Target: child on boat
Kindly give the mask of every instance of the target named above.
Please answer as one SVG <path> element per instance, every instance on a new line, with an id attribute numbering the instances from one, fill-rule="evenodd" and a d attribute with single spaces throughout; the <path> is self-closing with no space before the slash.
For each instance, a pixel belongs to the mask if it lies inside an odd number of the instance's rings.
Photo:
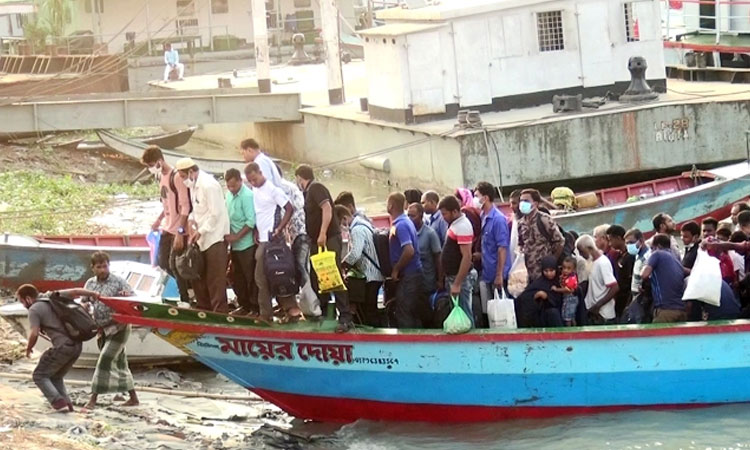
<path id="1" fill-rule="evenodd" d="M 566 326 L 576 326 L 575 320 L 578 303 L 578 298 L 575 292 L 578 286 L 578 280 L 576 272 L 576 260 L 572 257 L 566 257 L 563 262 L 560 278 L 559 277 L 560 286 L 555 286 L 551 289 L 563 295 L 562 314 L 562 318 Z"/>

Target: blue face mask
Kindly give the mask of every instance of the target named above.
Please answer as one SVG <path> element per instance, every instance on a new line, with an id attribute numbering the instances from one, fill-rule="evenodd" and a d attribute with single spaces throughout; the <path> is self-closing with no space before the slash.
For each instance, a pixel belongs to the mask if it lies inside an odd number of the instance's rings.
<path id="1" fill-rule="evenodd" d="M 519 211 L 524 215 L 528 215 L 532 210 L 532 205 L 530 202 L 526 201 L 521 201 L 519 204 Z"/>
<path id="2" fill-rule="evenodd" d="M 631 255 L 635 256 L 638 254 L 639 250 L 637 244 L 638 243 L 628 243 L 626 244 L 627 248 L 627 252 Z"/>

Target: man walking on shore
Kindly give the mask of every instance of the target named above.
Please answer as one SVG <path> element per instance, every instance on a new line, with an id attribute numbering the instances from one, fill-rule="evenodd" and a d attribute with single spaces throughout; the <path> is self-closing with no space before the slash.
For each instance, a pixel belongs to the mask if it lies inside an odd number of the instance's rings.
<path id="1" fill-rule="evenodd" d="M 64 382 L 65 376 L 81 354 L 82 343 L 74 340 L 68 335 L 62 321 L 57 315 L 49 302 L 50 293 L 40 294 L 34 285 L 26 284 L 19 287 L 15 295 L 16 299 L 23 304 L 28 311 L 30 330 L 26 352 L 27 359 L 31 354 L 41 333 L 52 343 L 52 347 L 43 353 L 32 375 L 33 381 L 42 392 L 47 400 L 56 411 L 73 411 L 73 405 L 68 395 Z M 61 296 L 70 298 L 84 296 L 98 299 L 99 295 L 95 292 L 79 289 L 71 289 L 58 292 Z"/>

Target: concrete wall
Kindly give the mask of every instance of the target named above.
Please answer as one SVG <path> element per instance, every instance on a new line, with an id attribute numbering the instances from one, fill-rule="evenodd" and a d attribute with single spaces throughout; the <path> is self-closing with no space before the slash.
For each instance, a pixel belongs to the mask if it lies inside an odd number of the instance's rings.
<path id="1" fill-rule="evenodd" d="M 364 168 L 357 162 L 339 167 L 351 172 L 366 174 L 365 182 L 370 179 L 388 180 L 397 188 L 416 187 L 424 189 L 431 188 L 446 191 L 461 185 L 464 177 L 458 141 L 448 138 L 432 137 L 428 139 L 427 135 L 383 126 L 332 118 L 303 112 L 305 125 L 306 148 L 296 148 L 296 161 L 318 165 L 340 161 L 390 147 L 423 140 L 420 144 L 411 146 L 382 155 L 390 160 L 392 171 L 388 174 Z"/>
<path id="2" fill-rule="evenodd" d="M 634 111 L 576 118 L 537 125 L 489 132 L 489 137 L 495 141 L 499 152 L 497 156 L 491 142 L 488 150 L 482 132 L 460 137 L 464 184 L 471 185 L 482 179 L 507 186 L 537 182 L 582 178 L 594 175 L 621 174 L 646 170 L 664 169 L 742 159 L 746 157 L 745 129 L 750 117 L 748 102 L 735 101 L 731 102 L 662 106 Z M 498 157 L 501 164 L 498 170 Z"/>
<path id="3" fill-rule="evenodd" d="M 23 31 L 22 27 L 19 23 L 19 18 L 22 16 L 18 14 L 9 14 L 7 15 L 0 15 L 0 36 L 7 37 L 5 36 L 19 37 L 23 37 Z"/>

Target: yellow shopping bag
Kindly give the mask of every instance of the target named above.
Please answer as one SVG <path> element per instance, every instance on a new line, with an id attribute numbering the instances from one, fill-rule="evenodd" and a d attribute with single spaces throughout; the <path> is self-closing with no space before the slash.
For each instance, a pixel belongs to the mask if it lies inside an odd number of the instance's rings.
<path id="1" fill-rule="evenodd" d="M 342 278 L 336 262 L 336 253 L 332 251 L 328 251 L 325 247 L 321 248 L 319 246 L 317 255 L 312 255 L 310 259 L 318 279 L 319 291 L 321 293 L 346 290 L 346 287 Z"/>

